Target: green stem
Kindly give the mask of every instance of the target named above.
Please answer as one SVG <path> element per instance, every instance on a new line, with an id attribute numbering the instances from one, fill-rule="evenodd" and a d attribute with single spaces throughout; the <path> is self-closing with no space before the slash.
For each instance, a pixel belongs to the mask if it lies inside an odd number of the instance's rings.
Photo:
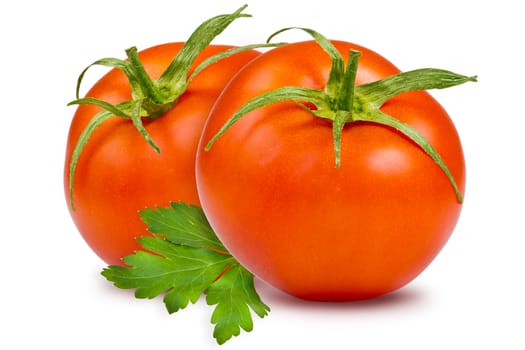
<path id="1" fill-rule="evenodd" d="M 341 89 L 338 94 L 337 106 L 336 107 L 337 109 L 347 111 L 352 111 L 353 103 L 354 99 L 355 85 L 356 76 L 357 76 L 358 61 L 361 55 L 359 51 L 354 50 L 350 50 L 349 58 L 345 74 L 344 73 Z"/>
<path id="2" fill-rule="evenodd" d="M 249 101 L 236 112 L 211 139 L 205 147 L 206 151 L 236 122 L 246 114 L 258 108 L 274 103 L 285 101 L 292 101 L 297 103 L 315 116 L 331 120 L 333 124 L 334 153 L 336 167 L 340 167 L 341 151 L 341 138 L 344 127 L 347 123 L 363 121 L 384 125 L 396 129 L 411 140 L 427 154 L 441 169 L 451 184 L 459 203 L 463 202 L 463 197 L 453 176 L 441 157 L 428 140 L 421 135 L 416 129 L 390 116 L 383 113 L 380 109 L 385 102 L 398 94 L 409 91 L 446 88 L 469 82 L 478 81 L 476 76 L 465 76 L 439 69 L 420 69 L 391 76 L 375 82 L 359 86 L 355 85 L 359 57 L 360 53 L 354 50 L 350 51 L 348 62 L 345 70 L 342 56 L 331 42 L 323 36 L 312 29 L 295 27 L 280 30 L 271 35 L 268 40 L 285 31 L 292 29 L 300 29 L 310 34 L 330 57 L 332 61 L 332 67 L 325 88 L 321 90 L 315 90 L 302 87 L 284 87 L 262 94 Z M 315 108 L 311 109 L 306 107 L 306 103 L 314 104 Z"/>
<path id="3" fill-rule="evenodd" d="M 171 109 L 178 99 L 186 90 L 190 81 L 199 73 L 211 64 L 240 52 L 261 47 L 271 47 L 281 45 L 277 44 L 250 45 L 245 47 L 228 50 L 209 58 L 199 65 L 190 77 L 189 72 L 196 58 L 210 43 L 214 38 L 225 30 L 235 19 L 250 16 L 241 12 L 248 6 L 244 5 L 232 14 L 220 15 L 203 22 L 192 34 L 158 80 L 153 80 L 147 73 L 140 59 L 136 48 L 132 47 L 126 51 L 128 61 L 114 58 L 106 58 L 95 61 L 83 70 L 79 76 L 76 88 L 76 99 L 67 105 L 74 105 L 89 104 L 101 107 L 103 111 L 95 115 L 82 132 L 72 154 L 69 171 L 71 208 L 75 209 L 73 201 L 73 183 L 79 157 L 92 134 L 103 122 L 113 116 L 129 119 L 147 143 L 154 148 L 157 153 L 161 151 L 147 132 L 143 124 L 143 118 L 153 119 L 159 117 Z M 115 105 L 93 98 L 79 98 L 80 85 L 88 69 L 95 65 L 99 65 L 119 69 L 127 76 L 133 94 L 131 99 Z"/>

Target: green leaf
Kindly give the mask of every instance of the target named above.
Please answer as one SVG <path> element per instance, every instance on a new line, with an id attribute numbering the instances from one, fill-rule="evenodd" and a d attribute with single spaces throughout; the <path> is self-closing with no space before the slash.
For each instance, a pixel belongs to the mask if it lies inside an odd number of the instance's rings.
<path id="1" fill-rule="evenodd" d="M 141 218 L 148 226 L 148 230 L 154 234 L 163 235 L 169 241 L 173 243 L 198 248 L 206 248 L 225 252 L 226 249 L 217 237 L 210 226 L 201 208 L 180 202 L 173 202 L 169 208 L 158 207 L 154 209 L 148 208 L 140 212 Z"/>
<path id="2" fill-rule="evenodd" d="M 214 336 L 219 344 L 223 344 L 234 336 L 240 335 L 240 328 L 248 332 L 253 329 L 253 323 L 251 315 L 250 308 L 261 318 L 265 317 L 271 309 L 262 302 L 255 290 L 253 275 L 240 265 L 236 264 L 229 269 L 221 278 L 207 289 L 206 294 L 206 300 L 209 305 L 217 305 L 212 316 L 211 322 L 215 324 Z"/>
<path id="3" fill-rule="evenodd" d="M 240 333 L 241 328 L 248 332 L 254 328 L 250 308 L 261 318 L 268 314 L 269 308 L 262 302 L 255 289 L 253 275 L 245 269 L 228 253 L 211 228 L 201 208 L 183 203 L 172 203 L 169 208 L 159 207 L 152 209 L 148 208 L 140 212 L 142 218 L 154 236 L 145 236 L 137 239 L 144 249 L 122 259 L 127 266 L 110 266 L 102 270 L 102 275 L 117 287 L 124 289 L 135 289 L 136 298 L 154 298 L 162 294 L 167 310 L 170 314 L 186 308 L 189 303 L 196 303 L 201 295 L 205 294 L 207 303 L 215 306 L 211 322 L 215 325 L 214 336 L 220 345 Z"/>
<path id="4" fill-rule="evenodd" d="M 205 289 L 213 283 L 216 279 L 232 262 L 233 258 L 229 255 L 219 253 L 209 250 L 177 245 L 159 237 L 143 237 L 138 239 L 143 248 L 155 254 L 139 251 L 122 259 L 125 263 L 132 267 L 111 266 L 103 270 L 102 274 L 119 288 L 128 289 L 132 288 L 136 289 L 135 296 L 139 298 L 154 298 L 164 292 L 169 292 L 169 296 L 164 300 L 169 311 L 173 312 L 185 307 L 189 301 L 195 303 Z"/>

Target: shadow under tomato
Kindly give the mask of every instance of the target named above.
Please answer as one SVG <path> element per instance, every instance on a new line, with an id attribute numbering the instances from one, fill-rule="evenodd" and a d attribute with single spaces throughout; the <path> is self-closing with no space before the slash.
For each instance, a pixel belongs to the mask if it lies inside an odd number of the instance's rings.
<path id="1" fill-rule="evenodd" d="M 255 281 L 256 289 L 265 303 L 271 307 L 275 307 L 279 305 L 292 307 L 296 307 L 314 311 L 319 310 L 349 311 L 352 310 L 356 311 L 360 310 L 363 311 L 375 309 L 385 309 L 394 308 L 411 307 L 420 303 L 425 299 L 425 293 L 413 285 L 406 286 L 398 290 L 385 295 L 369 299 L 343 302 L 310 301 L 297 298 L 272 287 L 264 282 L 257 279 Z"/>
<path id="2" fill-rule="evenodd" d="M 370 299 L 342 302 L 311 301 L 298 298 L 285 293 L 256 278 L 255 283 L 256 290 L 264 303 L 272 309 L 285 308 L 299 309 L 307 311 L 338 312 L 358 311 L 389 310 L 414 307 L 422 303 L 426 298 L 427 294 L 412 284 L 404 287 L 394 292 L 378 297 Z M 101 270 L 97 270 L 93 271 L 94 278 L 97 282 L 97 286 L 96 290 L 104 295 L 115 295 L 124 300 L 134 300 L 135 289 L 121 289 L 114 286 L 113 283 L 107 280 L 100 274 Z M 162 300 L 162 294 L 156 298 Z M 202 295 L 201 299 L 205 299 Z M 205 300 L 201 300 L 204 304 Z"/>

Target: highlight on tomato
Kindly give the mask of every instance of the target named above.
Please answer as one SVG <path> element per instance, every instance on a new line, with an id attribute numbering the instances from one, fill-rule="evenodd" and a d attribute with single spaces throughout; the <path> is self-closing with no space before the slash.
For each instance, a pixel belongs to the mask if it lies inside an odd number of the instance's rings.
<path id="1" fill-rule="evenodd" d="M 77 85 L 77 99 L 70 104 L 79 105 L 71 124 L 67 144 L 64 178 L 65 194 L 72 218 L 86 242 L 98 256 L 110 265 L 123 265 L 121 258 L 141 248 L 134 238 L 149 234 L 138 213 L 147 207 L 164 206 L 173 201 L 183 201 L 189 204 L 200 205 L 196 188 L 194 170 L 197 145 L 208 112 L 225 85 L 240 68 L 260 54 L 256 49 L 261 44 L 240 48 L 222 45 L 209 45 L 234 19 L 250 16 L 242 13 L 244 6 L 234 13 L 214 17 L 201 24 L 186 42 L 169 43 L 152 47 L 138 53 L 135 47 L 126 50 L 127 59 L 106 58 L 96 61 L 82 72 Z M 78 90 L 85 72 L 93 64 L 114 68 L 93 86 L 84 98 L 80 98 Z"/>
<path id="2" fill-rule="evenodd" d="M 201 205 L 212 227 L 229 252 L 252 273 L 268 283 L 292 295 L 309 300 L 338 301 L 372 298 L 397 290 L 418 276 L 433 260 L 448 240 L 459 218 L 465 189 L 465 160 L 457 130 L 444 108 L 425 90 L 450 87 L 477 79 L 438 69 L 420 69 L 403 73 L 385 58 L 370 49 L 346 41 L 331 41 L 311 29 L 299 28 L 310 34 L 315 40 L 287 44 L 264 53 L 246 65 L 231 81 L 217 100 L 206 123 L 197 153 L 196 178 Z"/>

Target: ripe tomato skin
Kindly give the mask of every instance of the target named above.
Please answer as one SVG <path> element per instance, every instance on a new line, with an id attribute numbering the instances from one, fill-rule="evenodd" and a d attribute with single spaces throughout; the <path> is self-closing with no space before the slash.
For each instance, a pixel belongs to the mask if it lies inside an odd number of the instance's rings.
<path id="1" fill-rule="evenodd" d="M 171 200 L 200 205 L 195 182 L 195 156 L 199 137 L 211 106 L 225 85 L 242 66 L 260 54 L 256 51 L 246 51 L 218 62 L 202 71 L 190 84 L 187 90 L 168 113 L 153 120 L 144 121 L 145 128 L 161 150 L 160 155 L 144 140 L 129 120 L 116 117 L 111 118 L 95 130 L 79 157 L 74 180 L 73 200 L 77 209 L 72 211 L 69 199 L 69 169 L 72 153 L 80 134 L 94 115 L 101 109 L 91 105 L 79 105 L 71 124 L 67 144 L 64 177 L 64 185 L 67 201 L 72 218 L 86 242 L 101 259 L 112 265 L 123 265 L 121 258 L 141 248 L 134 238 L 147 234 L 146 225 L 140 220 L 139 211 L 147 207 L 166 206 Z M 128 81 L 122 72 L 114 69 L 96 83 L 87 95 L 115 104 L 132 98 Z M 153 79 L 157 79 L 181 48 L 184 43 L 170 43 L 148 48 L 138 54 L 146 70 Z M 232 47 L 211 44 L 198 56 L 193 67 L 206 58 Z"/>
<path id="2" fill-rule="evenodd" d="M 285 86 L 301 86 L 323 89 L 330 69 L 330 60 L 314 41 L 285 45 L 264 54 L 246 66 L 230 83 L 216 103 L 207 122 L 197 154 L 197 185 L 202 206 L 215 232 L 236 259 L 259 278 L 292 295 L 309 300 L 340 301 L 372 298 L 396 290 L 414 279 L 434 259 L 448 239 L 459 217 L 461 208 L 450 183 L 439 167 L 408 138 L 389 128 L 372 123 L 357 123 L 346 125 L 342 133 L 341 168 L 335 168 L 331 122 L 316 117 L 292 103 L 278 103 L 253 111 L 239 120 L 215 142 L 208 152 L 202 148 L 241 105 L 261 93 Z M 397 96 L 385 103 L 382 110 L 417 129 L 437 150 L 455 178 L 461 192 L 465 190 L 465 164 L 461 144 L 454 125 L 445 111 L 427 92 L 408 92 Z M 397 68 L 378 54 L 355 44 L 333 41 L 346 60 L 349 49 L 353 48 L 362 52 L 357 75 L 357 85 L 377 80 L 399 72 Z"/>

